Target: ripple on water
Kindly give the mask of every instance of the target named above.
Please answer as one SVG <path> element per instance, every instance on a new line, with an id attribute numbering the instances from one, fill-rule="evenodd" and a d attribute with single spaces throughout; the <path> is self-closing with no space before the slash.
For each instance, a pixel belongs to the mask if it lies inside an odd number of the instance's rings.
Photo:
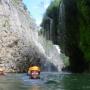
<path id="1" fill-rule="evenodd" d="M 27 75 L 26 77 L 26 74 L 10 74 L 6 76 L 1 76 L 0 79 L 0 90 L 90 90 L 90 74 L 70 74 L 58 73 L 54 73 L 50 72 L 52 73 L 45 73 L 41 74 L 41 82 L 40 80 L 34 81 L 29 79 Z"/>

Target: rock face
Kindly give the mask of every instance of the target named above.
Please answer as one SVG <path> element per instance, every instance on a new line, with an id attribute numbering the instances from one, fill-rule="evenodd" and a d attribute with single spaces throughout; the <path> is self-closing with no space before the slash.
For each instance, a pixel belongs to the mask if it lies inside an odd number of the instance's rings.
<path id="1" fill-rule="evenodd" d="M 90 62 L 89 63 L 90 56 L 89 58 L 90 54 L 90 45 L 89 45 L 90 43 L 89 38 L 90 40 L 90 35 L 89 31 L 90 27 L 90 13 L 87 12 L 90 12 L 90 1 L 88 0 L 82 0 L 84 1 L 80 0 L 76 1 L 77 0 L 63 0 L 61 4 L 60 14 L 58 15 L 62 18 L 59 19 L 59 25 L 60 35 L 62 34 L 64 37 L 64 42 L 61 43 L 64 43 L 64 48 L 61 49 L 64 50 L 65 54 L 70 57 L 70 65 L 69 69 L 73 72 L 85 72 L 83 71 L 88 70 L 88 65 Z M 60 25 L 64 25 L 64 29 L 63 26 Z M 62 37 L 61 38 L 62 40 Z"/>
<path id="2" fill-rule="evenodd" d="M 46 15 L 45 15 L 43 20 L 42 25 L 46 30 L 44 31 L 47 35 L 52 35 L 52 41 L 56 44 L 60 45 L 61 49 L 62 52 L 66 54 L 65 55 L 69 57 L 69 60 L 70 64 L 68 68 L 70 71 L 75 72 L 82 72 L 86 70 L 90 71 L 90 0 L 59 0 L 53 0 L 53 1 L 46 11 Z M 48 20 L 45 19 L 46 17 L 47 16 L 52 19 L 53 23 L 52 26 L 52 30 L 50 31 L 50 20 L 46 21 Z M 51 32 L 51 34 L 50 33 L 46 33 L 48 32 Z M 57 2 L 60 1 L 59 3 Z M 49 22 L 49 25 L 46 24 L 48 24 Z"/>
<path id="3" fill-rule="evenodd" d="M 44 56 L 44 52 L 43 48 L 37 46 L 39 45 L 37 45 L 38 39 L 38 34 L 36 30 L 36 27 L 34 19 L 31 18 L 30 15 L 25 6 L 22 2 L 22 0 L 0 0 L 0 67 L 4 67 L 7 73 L 8 72 L 22 72 L 26 71 L 27 67 L 28 67 L 30 62 L 33 60 L 37 60 L 37 58 L 43 58 Z"/>

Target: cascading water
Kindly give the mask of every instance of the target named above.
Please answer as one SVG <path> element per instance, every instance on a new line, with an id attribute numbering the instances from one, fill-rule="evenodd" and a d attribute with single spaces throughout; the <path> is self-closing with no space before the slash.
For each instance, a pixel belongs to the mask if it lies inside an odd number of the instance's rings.
<path id="1" fill-rule="evenodd" d="M 48 68 L 45 70 L 50 71 L 61 71 L 61 70 L 64 66 L 63 60 L 60 55 L 61 55 L 60 49 L 58 45 L 54 45 L 51 41 L 47 40 L 42 36 L 39 36 L 39 41 L 42 46 L 44 49 L 46 60 L 45 62 L 41 62 L 44 64 L 45 68 Z"/>

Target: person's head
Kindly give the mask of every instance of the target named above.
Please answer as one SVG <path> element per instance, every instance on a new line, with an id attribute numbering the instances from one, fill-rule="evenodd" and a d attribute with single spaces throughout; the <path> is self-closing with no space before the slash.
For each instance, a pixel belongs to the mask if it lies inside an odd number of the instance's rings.
<path id="1" fill-rule="evenodd" d="M 2 68 L 0 68 L 0 75 L 3 75 L 4 73 L 4 69 Z"/>
<path id="2" fill-rule="evenodd" d="M 38 66 L 34 66 L 30 67 L 30 74 L 32 79 L 36 79 L 40 78 L 40 67 Z"/>

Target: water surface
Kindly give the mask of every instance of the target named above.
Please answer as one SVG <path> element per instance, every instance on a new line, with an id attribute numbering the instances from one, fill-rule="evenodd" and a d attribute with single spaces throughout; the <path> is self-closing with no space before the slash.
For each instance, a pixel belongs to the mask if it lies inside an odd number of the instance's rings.
<path id="1" fill-rule="evenodd" d="M 31 81 L 26 74 L 7 74 L 7 76 L 1 76 L 0 79 L 0 90 L 90 90 L 90 74 L 77 74 L 61 73 L 51 73 L 53 72 L 49 73 L 45 73 L 45 72 L 41 74 L 41 80 L 35 81 Z M 31 83 L 34 82 L 36 83 Z"/>

